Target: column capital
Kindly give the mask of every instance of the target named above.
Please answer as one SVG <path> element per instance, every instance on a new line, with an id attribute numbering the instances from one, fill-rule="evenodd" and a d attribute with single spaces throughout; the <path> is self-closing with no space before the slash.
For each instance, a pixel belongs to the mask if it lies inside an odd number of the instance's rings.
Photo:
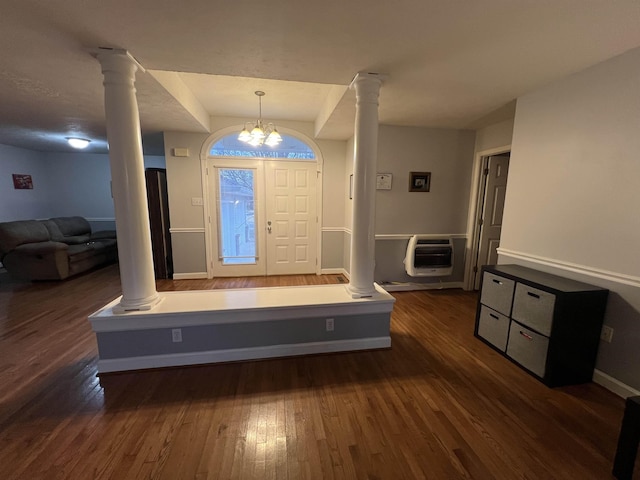
<path id="1" fill-rule="evenodd" d="M 357 103 L 373 103 L 377 105 L 378 103 L 379 90 L 383 82 L 388 76 L 383 74 L 359 72 L 355 76 L 350 85 L 349 89 L 355 89 L 356 93 Z"/>
<path id="2" fill-rule="evenodd" d="M 90 53 L 101 63 L 103 73 L 107 71 L 120 73 L 129 75 L 133 75 L 138 70 L 145 72 L 144 68 L 127 50 L 123 49 L 99 47 L 100 48 L 90 49 Z"/>
<path id="3" fill-rule="evenodd" d="M 358 72 L 354 77 L 350 85 L 351 90 L 355 88 L 356 84 L 369 83 L 376 84 L 379 86 L 386 80 L 389 78 L 389 75 L 380 73 L 372 72 Z"/>

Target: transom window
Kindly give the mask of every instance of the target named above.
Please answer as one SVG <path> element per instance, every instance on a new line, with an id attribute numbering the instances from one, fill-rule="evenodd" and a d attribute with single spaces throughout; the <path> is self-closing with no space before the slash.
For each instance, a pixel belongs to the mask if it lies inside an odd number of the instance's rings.
<path id="1" fill-rule="evenodd" d="M 279 145 L 272 147 L 265 145 L 255 147 L 243 142 L 239 141 L 236 133 L 223 137 L 212 146 L 209 152 L 209 156 L 236 157 L 252 157 L 286 159 L 311 160 L 316 160 L 316 155 L 312 148 L 307 144 L 301 140 L 289 135 L 282 134 L 283 141 Z"/>

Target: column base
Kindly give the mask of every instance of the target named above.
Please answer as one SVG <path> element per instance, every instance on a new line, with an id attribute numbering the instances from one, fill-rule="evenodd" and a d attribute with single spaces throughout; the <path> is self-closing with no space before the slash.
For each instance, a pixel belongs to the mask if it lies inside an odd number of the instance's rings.
<path id="1" fill-rule="evenodd" d="M 377 295 L 377 292 L 374 285 L 372 283 L 371 288 L 364 289 L 355 287 L 350 284 L 345 287 L 353 299 L 361 298 L 371 298 Z"/>
<path id="2" fill-rule="evenodd" d="M 135 302 L 125 302 L 121 299 L 120 303 L 113 307 L 113 313 L 118 314 L 124 314 L 130 312 L 143 311 L 147 311 L 151 310 L 163 301 L 163 297 L 156 293 L 156 295 L 150 298 Z"/>

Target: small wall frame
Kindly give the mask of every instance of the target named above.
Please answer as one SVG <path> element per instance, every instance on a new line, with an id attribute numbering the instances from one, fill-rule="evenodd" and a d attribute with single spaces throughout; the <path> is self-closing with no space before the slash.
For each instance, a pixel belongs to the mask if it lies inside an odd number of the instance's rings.
<path id="1" fill-rule="evenodd" d="M 430 186 L 431 172 L 410 172 L 409 179 L 409 192 L 430 192 Z"/>
<path id="2" fill-rule="evenodd" d="M 33 189 L 33 183 L 31 175 L 25 174 L 12 174 L 14 189 Z"/>

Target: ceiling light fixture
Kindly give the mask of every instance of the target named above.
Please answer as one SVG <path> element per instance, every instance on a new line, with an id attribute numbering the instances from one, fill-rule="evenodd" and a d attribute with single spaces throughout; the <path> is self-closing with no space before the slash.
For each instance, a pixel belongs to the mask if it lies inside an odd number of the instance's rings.
<path id="1" fill-rule="evenodd" d="M 238 136 L 238 140 L 249 144 L 255 147 L 265 144 L 268 146 L 273 147 L 282 142 L 282 138 L 273 123 L 269 123 L 265 124 L 262 119 L 261 102 L 262 98 L 266 93 L 262 91 L 254 91 L 255 95 L 259 97 L 259 116 L 251 131 L 246 127 L 253 125 L 253 122 L 246 122 L 243 129 Z"/>
<path id="2" fill-rule="evenodd" d="M 91 141 L 87 139 L 71 137 L 67 137 L 66 139 L 70 146 L 77 149 L 83 149 L 87 147 Z"/>

